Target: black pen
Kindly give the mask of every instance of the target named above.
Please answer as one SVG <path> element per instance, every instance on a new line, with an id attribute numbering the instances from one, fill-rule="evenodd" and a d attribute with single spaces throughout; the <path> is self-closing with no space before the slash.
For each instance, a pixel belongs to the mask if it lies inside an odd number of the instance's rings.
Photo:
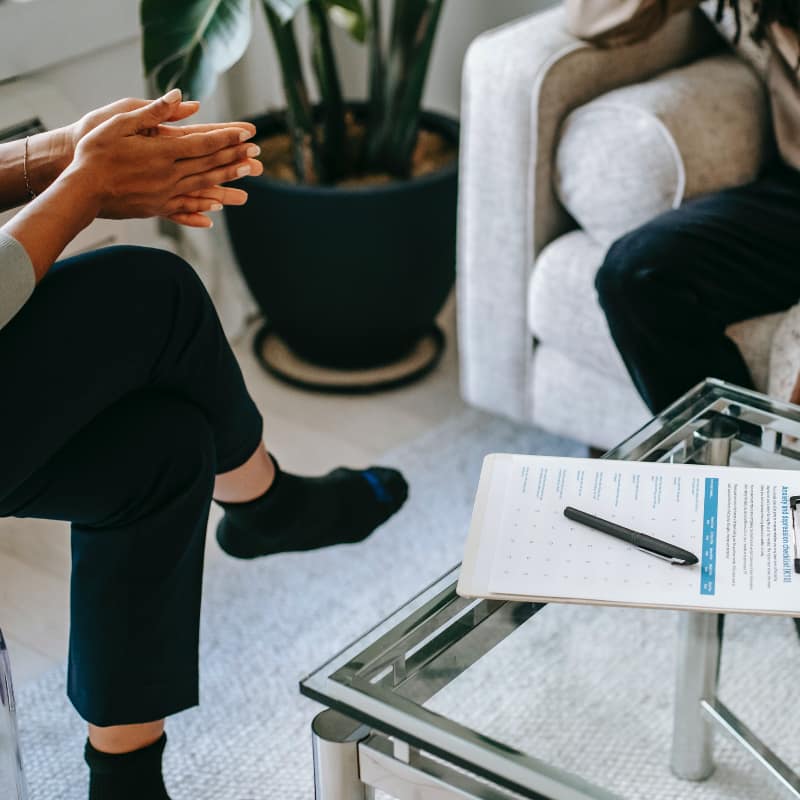
<path id="1" fill-rule="evenodd" d="M 798 540 L 797 508 L 800 503 L 800 496 L 790 496 L 790 502 L 793 530 L 794 567 L 794 572 L 800 575 L 800 544 Z"/>
<path id="2" fill-rule="evenodd" d="M 571 507 L 565 507 L 564 516 L 571 520 L 612 536 L 628 543 L 648 554 L 664 559 L 675 565 L 695 565 L 698 561 L 697 557 L 690 552 L 663 541 Z"/>

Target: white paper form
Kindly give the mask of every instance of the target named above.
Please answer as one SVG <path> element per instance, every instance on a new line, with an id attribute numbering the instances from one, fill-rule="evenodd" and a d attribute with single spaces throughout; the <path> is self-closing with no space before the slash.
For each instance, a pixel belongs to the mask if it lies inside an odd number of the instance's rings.
<path id="1" fill-rule="evenodd" d="M 481 529 L 470 534 L 493 541 L 490 553 L 485 541 L 477 553 L 481 559 L 491 559 L 490 569 L 485 572 L 489 594 L 595 602 L 785 613 L 800 613 L 800 576 L 793 572 L 794 539 L 789 497 L 800 494 L 800 472 L 751 468 L 715 467 L 520 455 L 495 457 L 487 461 L 487 469 L 502 466 L 504 489 L 498 492 L 496 482 L 482 512 Z M 685 548 L 699 557 L 697 566 L 675 566 L 612 537 L 565 518 L 562 512 L 567 505 Z"/>

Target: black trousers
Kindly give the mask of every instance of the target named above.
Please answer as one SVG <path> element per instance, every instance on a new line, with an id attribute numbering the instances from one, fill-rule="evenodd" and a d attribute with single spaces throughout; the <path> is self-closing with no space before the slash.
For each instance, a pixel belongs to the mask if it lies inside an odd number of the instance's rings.
<path id="1" fill-rule="evenodd" d="M 754 183 L 698 199 L 665 214 L 622 238 L 611 247 L 596 278 L 596 286 L 612 335 L 638 391 L 653 412 L 661 411 L 694 385 L 710 376 L 752 388 L 752 378 L 737 348 L 723 333 L 728 324 L 790 307 L 800 299 L 800 173 L 780 163 L 774 163 Z"/>
<path id="2" fill-rule="evenodd" d="M 0 515 L 71 521 L 72 564 L 68 694 L 79 713 L 89 722 L 103 726 L 147 722 L 173 714 L 198 703 L 198 638 L 205 531 L 215 475 L 241 465 L 258 448 L 263 421 L 248 394 L 209 297 L 193 270 L 178 257 L 156 250 L 128 247 L 108 249 L 58 263 L 35 291 L 34 296 L 0 334 Z"/>

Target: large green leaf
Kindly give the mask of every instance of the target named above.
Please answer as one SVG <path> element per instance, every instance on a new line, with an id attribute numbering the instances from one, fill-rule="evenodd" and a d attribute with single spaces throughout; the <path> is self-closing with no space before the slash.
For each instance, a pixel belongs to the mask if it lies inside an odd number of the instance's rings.
<path id="1" fill-rule="evenodd" d="M 197 99 L 207 96 L 214 88 L 217 78 L 241 58 L 249 42 L 251 34 L 251 0 L 145 0 L 141 1 L 141 20 L 143 31 L 143 55 L 146 75 L 154 80 L 159 90 L 166 91 L 175 87 L 181 88 L 186 96 Z M 281 0 L 286 4 L 298 0 Z"/>

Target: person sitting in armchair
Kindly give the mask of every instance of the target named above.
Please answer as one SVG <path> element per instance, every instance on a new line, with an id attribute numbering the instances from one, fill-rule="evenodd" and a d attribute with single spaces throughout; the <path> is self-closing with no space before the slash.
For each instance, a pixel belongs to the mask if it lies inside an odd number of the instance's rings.
<path id="1" fill-rule="evenodd" d="M 697 383 L 710 375 L 745 387 L 753 387 L 752 377 L 736 345 L 725 334 L 726 327 L 735 322 L 787 309 L 800 299 L 800 120 L 800 0 L 740 0 L 719 0 L 716 13 L 719 20 L 728 5 L 736 20 L 736 37 L 751 36 L 769 51 L 768 85 L 778 153 L 753 183 L 694 199 L 624 236 L 610 247 L 596 277 L 596 288 L 614 340 L 633 381 L 651 412 L 661 411 Z M 663 25 L 670 15 L 698 4 L 696 0 L 566 0 L 567 26 L 574 35 L 602 47 L 622 46 L 646 39 Z M 800 379 L 792 395 L 792 402 L 800 402 Z"/>
<path id="2" fill-rule="evenodd" d="M 191 267 L 172 253 L 140 247 L 114 247 L 54 263 L 66 245 L 95 218 L 163 217 L 187 226 L 210 227 L 209 212 L 246 201 L 246 193 L 224 183 L 261 170 L 250 124 L 169 126 L 199 110 L 175 90 L 157 101 L 123 100 L 89 114 L 71 126 L 0 146 L 0 209 L 29 203 L 0 230 L 0 515 L 66 520 L 72 523 L 72 572 L 68 696 L 90 728 L 84 756 L 90 767 L 90 800 L 169 800 L 161 771 L 165 718 L 198 703 L 198 645 L 204 542 L 212 497 L 226 510 L 216 536 L 228 554 L 245 558 L 363 540 L 402 506 L 408 489 L 399 471 L 377 467 L 364 470 L 337 469 L 323 477 L 308 478 L 282 472 L 262 442 L 262 417 L 248 393 L 209 296 Z M 269 586 L 264 586 L 264 613 L 269 614 Z"/>

